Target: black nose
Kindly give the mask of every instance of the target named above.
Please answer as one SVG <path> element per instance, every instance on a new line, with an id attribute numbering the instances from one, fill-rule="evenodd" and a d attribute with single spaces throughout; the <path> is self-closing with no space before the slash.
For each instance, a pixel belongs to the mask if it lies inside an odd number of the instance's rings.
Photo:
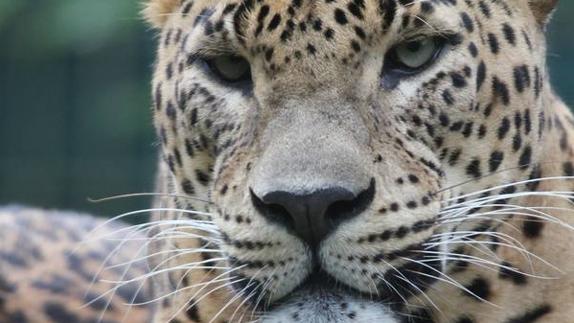
<path id="1" fill-rule="evenodd" d="M 320 242 L 341 223 L 364 212 L 371 203 L 375 193 L 375 180 L 371 179 L 369 187 L 358 194 L 339 186 L 324 188 L 305 194 L 297 194 L 286 191 L 271 191 L 260 197 L 251 191 L 252 200 L 254 205 L 263 216 L 272 221 L 285 226 L 306 242 L 313 248 L 317 247 Z"/>

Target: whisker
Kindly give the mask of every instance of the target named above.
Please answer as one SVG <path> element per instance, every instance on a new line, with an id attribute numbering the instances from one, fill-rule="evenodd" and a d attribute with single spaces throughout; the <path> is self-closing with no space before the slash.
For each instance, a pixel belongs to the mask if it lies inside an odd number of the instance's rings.
<path id="1" fill-rule="evenodd" d="M 251 316 L 249 317 L 254 317 L 255 313 L 255 312 L 258 308 L 260 303 L 266 295 L 265 292 L 269 287 L 273 281 L 272 278 L 276 271 L 277 271 L 276 267 L 268 277 L 272 277 L 266 281 L 261 289 L 264 292 L 261 292 L 256 301 L 255 305 L 254 305 L 250 314 Z M 267 301 L 267 305 L 266 303 L 265 306 L 268 306 L 270 301 L 270 297 Z M 245 313 L 240 317 L 240 322 L 245 314 Z"/>
<path id="2" fill-rule="evenodd" d="M 200 303 L 202 300 L 210 295 L 214 292 L 223 288 L 226 288 L 242 281 L 246 280 L 246 278 L 242 278 L 231 282 L 225 283 L 225 284 L 212 289 L 202 296 L 194 301 L 191 305 L 188 305 L 191 300 L 194 300 L 197 296 L 205 287 L 203 287 L 192 296 L 189 301 L 185 303 L 183 307 L 176 312 L 169 321 L 177 316 L 179 312 L 180 312 L 184 309 L 188 309 L 193 307 Z"/>
<path id="3" fill-rule="evenodd" d="M 244 295 L 245 291 L 249 289 L 252 285 L 254 283 L 253 281 L 258 273 L 266 267 L 262 267 L 253 275 L 247 283 L 246 286 L 229 300 L 227 302 L 224 306 L 222 306 L 220 310 L 216 313 L 208 323 L 212 323 L 215 319 L 219 317 L 220 314 L 234 302 L 238 299 Z M 258 284 L 260 283 L 256 282 L 254 282 Z"/>
<path id="4" fill-rule="evenodd" d="M 267 279 L 263 285 L 262 285 L 260 281 L 250 294 L 245 297 L 243 301 L 239 304 L 233 313 L 229 321 L 232 322 L 238 309 L 240 308 L 250 299 L 257 293 L 257 289 L 261 288 L 261 294 L 257 298 L 257 302 L 253 308 L 251 312 L 251 317 L 253 317 L 255 309 L 256 309 L 258 305 L 264 294 L 265 289 L 268 287 L 271 280 Z M 243 320 L 243 316 L 247 313 L 245 310 L 239 319 L 239 323 Z M 275 267 L 269 276 L 269 277 L 273 276 L 277 270 Z M 258 275 L 260 271 L 259 269 L 253 276 L 254 277 Z M 250 279 L 249 284 L 252 283 Z M 265 268 L 266 266 L 262 267 Z"/>
<path id="5" fill-rule="evenodd" d="M 530 257 L 535 255 L 530 252 L 522 248 L 519 248 L 513 245 L 505 243 L 489 241 L 479 241 L 468 239 L 463 238 L 462 240 L 457 241 L 451 240 L 453 241 L 445 241 L 446 244 L 450 245 L 463 244 L 473 248 L 473 249 L 478 251 L 484 254 L 488 254 L 494 258 L 499 261 L 504 261 L 488 248 L 485 248 L 486 250 L 481 249 L 473 245 L 487 246 L 492 245 L 508 247 L 514 249 L 515 249 L 521 253 L 529 264 L 532 269 L 533 269 L 532 261 Z M 486 253 L 487 249 L 491 253 Z"/>
<path id="6" fill-rule="evenodd" d="M 473 215 L 471 211 L 478 209 L 487 208 L 498 208 L 496 209 L 513 207 L 517 209 L 528 210 L 532 211 L 536 213 L 552 217 L 551 215 L 544 213 L 539 210 L 549 209 L 547 210 L 566 211 L 572 212 L 574 210 L 569 208 L 554 207 L 534 206 L 525 206 L 507 203 L 497 203 L 497 201 L 513 198 L 500 195 L 491 199 L 487 199 L 480 201 L 470 201 L 466 203 L 461 203 L 451 207 L 447 209 L 443 209 L 440 214 L 447 217 L 452 216 L 470 213 L 469 215 Z M 560 198 L 566 198 L 570 199 L 570 197 L 562 197 Z"/>
<path id="7" fill-rule="evenodd" d="M 154 299 L 138 305 L 144 305 L 153 303 L 169 297 L 178 294 L 182 292 L 193 288 L 202 286 L 191 299 L 192 299 L 206 287 L 212 284 L 231 280 L 236 279 L 233 283 L 239 282 L 245 280 L 245 278 L 239 279 L 235 276 L 231 276 L 222 278 L 221 277 L 228 275 L 232 272 L 236 271 L 244 267 L 237 267 L 226 271 L 222 273 L 210 280 L 206 282 L 198 283 L 173 291 L 167 294 L 161 296 Z"/>
<path id="8" fill-rule="evenodd" d="M 528 165 L 521 165 L 519 166 L 507 168 L 486 174 L 476 178 L 470 179 L 460 183 L 452 185 L 432 193 L 434 195 L 440 194 L 458 187 L 463 186 L 470 183 L 476 182 L 482 179 L 499 174 L 510 171 L 524 168 L 524 166 L 530 166 Z M 543 180 L 544 179 L 550 179 L 550 176 L 545 178 L 540 178 L 530 179 L 525 182 L 531 183 Z M 548 162 L 537 163 L 538 165 L 553 164 L 558 164 L 563 162 L 561 161 L 556 161 L 554 162 L 550 161 Z M 552 177 L 552 180 L 559 179 L 572 179 L 572 176 L 562 176 L 558 177 Z M 519 185 L 517 181 L 516 184 L 509 184 L 512 185 Z"/>
<path id="9" fill-rule="evenodd" d="M 130 198 L 137 197 L 148 197 L 152 196 L 154 197 L 177 198 L 186 199 L 203 202 L 209 204 L 214 204 L 211 201 L 195 197 L 184 195 L 161 193 L 146 192 L 144 193 L 131 193 L 121 194 L 99 198 L 94 198 L 88 197 L 88 202 L 97 204 L 98 203 L 102 203 L 120 199 Z"/>
<path id="10" fill-rule="evenodd" d="M 405 275 L 401 272 L 394 266 L 390 263 L 385 260 L 381 260 L 385 263 L 384 264 L 388 266 L 394 271 L 402 276 L 406 279 L 407 278 L 403 276 Z M 408 304 L 408 306 L 412 305 L 399 293 L 395 285 L 395 288 L 392 289 L 397 292 L 401 299 L 404 300 L 405 304 Z M 411 295 L 415 294 L 411 292 L 407 290 Z"/>
<path id="11" fill-rule="evenodd" d="M 404 281 L 412 287 L 419 291 L 422 296 L 440 313 L 442 313 L 442 312 L 438 306 L 432 301 L 430 297 L 415 284 L 405 277 L 404 278 L 404 274 L 400 273 L 402 274 L 400 276 L 394 275 L 394 277 L 398 278 Z"/>
<path id="12" fill-rule="evenodd" d="M 467 197 L 479 195 L 490 192 L 494 190 L 504 189 L 508 187 L 528 184 L 556 180 L 570 180 L 574 179 L 574 176 L 555 176 L 553 177 L 547 177 L 531 179 L 514 182 L 509 183 L 500 185 L 466 194 L 459 196 L 450 198 L 445 200 L 445 202 L 456 200 L 463 198 L 467 198 Z M 441 192 L 441 191 L 434 193 L 437 194 Z M 532 193 L 537 193 L 535 192 L 529 192 Z"/>
<path id="13" fill-rule="evenodd" d="M 472 295 L 478 299 L 486 303 L 495 307 L 500 308 L 499 306 L 488 301 L 482 298 L 474 293 L 452 278 L 441 271 L 436 269 L 431 266 L 420 261 L 409 258 L 401 257 L 404 260 L 413 262 L 426 267 L 427 268 L 438 273 L 440 275 L 446 277 L 443 278 L 416 271 L 410 270 L 409 271 L 431 278 L 450 284 Z"/>
<path id="14" fill-rule="evenodd" d="M 515 232 L 520 233 L 522 232 L 518 227 L 504 219 L 500 219 L 495 217 L 485 216 L 480 215 L 482 214 L 473 214 L 473 217 L 467 217 L 461 216 L 450 219 L 446 219 L 443 221 L 436 221 L 437 226 L 442 226 L 454 224 L 471 223 L 479 221 L 483 222 L 484 221 L 491 221 L 496 224 L 500 226 L 507 226 Z"/>
<path id="15" fill-rule="evenodd" d="M 152 254 L 148 254 L 145 256 L 141 257 L 125 262 L 109 266 L 104 269 L 111 269 L 143 261 L 148 259 L 159 255 L 172 253 L 177 252 L 182 252 L 177 256 L 187 255 L 195 253 L 224 253 L 218 249 L 191 248 L 187 248 L 185 249 L 176 249 L 159 251 Z"/>
<path id="16" fill-rule="evenodd" d="M 162 220 L 133 226 L 128 228 L 124 228 L 94 237 L 88 237 L 81 242 L 80 245 L 97 241 L 110 239 L 109 236 L 116 236 L 120 234 L 124 234 L 126 232 L 133 232 L 138 233 L 148 232 L 158 227 L 165 226 L 170 226 L 170 228 L 159 232 L 163 235 L 167 232 L 173 232 L 187 236 L 192 237 L 200 238 L 208 240 L 210 237 L 201 235 L 193 234 L 189 232 L 177 231 L 172 227 L 180 224 L 176 228 L 177 230 L 184 229 L 188 229 L 207 232 L 215 235 L 219 235 L 219 231 L 212 228 L 199 225 L 192 220 L 187 221 L 187 220 Z M 134 238 L 137 241 L 147 238 Z"/>
<path id="17" fill-rule="evenodd" d="M 168 321 L 168 322 L 172 322 L 182 310 L 186 309 L 187 310 L 191 308 L 192 308 L 198 304 L 204 299 L 215 292 L 221 289 L 226 288 L 242 281 L 246 280 L 246 278 L 240 278 L 242 279 L 237 279 L 233 281 L 228 282 L 222 285 L 212 289 L 193 302 L 192 304 L 188 305 L 191 300 L 194 300 L 198 293 L 195 293 L 186 304 L 179 309 Z M 202 289 L 204 288 L 203 286 Z"/>
<path id="18" fill-rule="evenodd" d="M 447 257 L 452 255 L 456 256 L 458 260 L 468 260 L 468 262 L 475 262 L 483 264 L 487 264 L 492 266 L 496 268 L 505 268 L 507 269 L 511 267 L 502 265 L 498 263 L 477 257 L 464 254 L 446 252 L 423 251 L 417 251 L 424 254 L 429 254 L 437 256 L 443 256 Z M 554 266 L 550 265 L 554 269 L 562 274 L 565 273 Z M 535 278 L 542 278 L 545 276 L 532 276 Z M 495 271 L 497 270 L 489 267 L 485 267 Z"/>
<path id="19" fill-rule="evenodd" d="M 558 209 L 561 211 L 574 211 L 574 209 L 568 209 L 562 210 L 561 208 L 543 207 L 526 207 L 509 204 L 486 204 L 480 207 L 483 208 L 487 208 L 492 207 L 501 209 L 485 212 L 470 214 L 464 213 L 477 208 L 475 207 L 464 207 L 450 215 L 443 216 L 439 221 L 446 221 L 454 219 L 463 219 L 458 222 L 464 222 L 465 219 L 469 219 L 476 215 L 477 216 L 492 215 L 494 216 L 499 215 L 514 215 L 527 217 L 541 220 L 545 222 L 557 224 L 570 230 L 574 230 L 573 226 L 551 215 L 540 210 L 546 209 L 547 210 L 554 210 Z M 515 210 L 528 210 L 536 214 L 512 211 Z"/>
<path id="20" fill-rule="evenodd" d="M 147 279 L 156 275 L 164 273 L 171 271 L 180 270 L 185 270 L 190 268 L 197 269 L 220 269 L 222 270 L 231 268 L 230 267 L 220 266 L 196 266 L 199 265 L 220 261 L 226 260 L 227 258 L 222 257 L 220 258 L 214 258 L 193 263 L 188 263 L 184 265 L 174 266 L 175 267 L 166 268 L 156 271 L 128 280 L 119 281 L 109 280 L 103 280 L 101 281 L 116 284 L 125 284 L 142 280 L 143 279 Z"/>
<path id="21" fill-rule="evenodd" d="M 551 264 L 544 259 L 529 251 L 527 249 L 519 240 L 509 235 L 504 233 L 498 232 L 466 231 L 457 231 L 449 234 L 445 236 L 451 237 L 451 240 L 444 240 L 440 242 L 435 243 L 428 248 L 429 250 L 433 246 L 439 246 L 444 243 L 449 244 L 447 243 L 457 240 L 453 240 L 452 237 L 456 237 L 459 235 L 463 235 L 462 239 L 478 235 L 484 235 L 494 237 L 508 243 L 510 248 L 512 246 L 521 252 L 524 256 L 525 253 L 527 256 L 526 258 L 532 266 L 531 256 L 557 271 L 561 272 L 557 267 Z M 437 236 L 442 236 L 443 234 L 438 234 Z"/>
<path id="22" fill-rule="evenodd" d="M 97 278 L 103 273 L 103 269 L 110 260 L 120 251 L 124 244 L 128 242 L 128 240 L 124 240 L 114 247 L 114 248 L 104 259 L 93 276 L 91 281 L 84 295 L 84 299 L 87 299 L 88 295 L 93 288 L 97 281 L 102 281 Z M 106 292 L 93 299 L 92 299 L 81 306 L 81 308 L 85 308 L 98 301 L 104 298 L 109 293 Z M 105 312 L 108 309 L 114 295 L 116 291 L 106 300 L 106 304 L 100 315 L 100 320 L 102 319 Z M 132 266 L 128 266 L 122 274 L 121 278 L 125 277 L 126 273 Z M 72 251 L 72 253 L 77 253 L 79 249 L 79 246 Z"/>
<path id="23" fill-rule="evenodd" d="M 205 221 L 189 219 L 190 220 L 163 220 L 144 223 L 119 229 L 110 233 L 100 236 L 100 238 L 103 237 L 118 234 L 118 233 L 131 230 L 149 227 L 155 224 L 161 225 L 178 224 L 178 223 L 182 224 L 193 225 L 194 229 L 207 231 L 210 232 L 218 232 L 217 227 L 210 221 Z M 113 222 L 132 215 L 157 211 L 170 211 L 196 215 L 210 215 L 209 213 L 169 208 L 153 208 L 149 209 L 141 210 L 124 213 L 112 218 L 99 225 L 88 234 L 88 237 L 96 232 L 109 225 Z M 85 241 L 91 241 L 89 238 Z"/>

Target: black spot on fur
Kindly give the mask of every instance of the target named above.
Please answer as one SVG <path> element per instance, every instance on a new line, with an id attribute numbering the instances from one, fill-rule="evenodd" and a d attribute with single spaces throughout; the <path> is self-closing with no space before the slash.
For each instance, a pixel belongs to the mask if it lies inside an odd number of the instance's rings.
<path id="1" fill-rule="evenodd" d="M 338 24 L 342 25 L 346 25 L 348 22 L 348 20 L 344 11 L 338 8 L 336 8 L 334 14 L 335 20 Z"/>
<path id="2" fill-rule="evenodd" d="M 478 55 L 478 49 L 474 43 L 472 42 L 470 42 L 468 46 L 468 49 L 470 53 L 473 57 L 477 57 Z"/>
<path id="3" fill-rule="evenodd" d="M 480 162 L 480 160 L 478 159 L 473 159 L 468 165 L 466 169 L 466 173 L 471 176 L 475 178 L 477 178 L 481 177 Z"/>
<path id="4" fill-rule="evenodd" d="M 461 12 L 461 17 L 463 25 L 469 33 L 472 33 L 474 30 L 474 24 L 472 20 L 469 15 L 465 12 L 463 12 L 462 14 Z"/>
<path id="5" fill-rule="evenodd" d="M 565 162 L 563 165 L 563 175 L 566 176 L 574 176 L 574 164 L 571 162 Z"/>
<path id="6" fill-rule="evenodd" d="M 486 76 L 486 66 L 483 60 L 481 62 L 478 67 L 477 72 L 477 92 L 481 88 L 485 80 Z"/>
<path id="7" fill-rule="evenodd" d="M 530 323 L 535 322 L 552 311 L 552 307 L 548 304 L 544 304 L 537 307 L 528 311 L 521 315 L 509 319 L 504 323 Z"/>
<path id="8" fill-rule="evenodd" d="M 489 33 L 488 36 L 488 43 L 490 47 L 491 52 L 494 54 L 498 54 L 500 50 L 500 48 L 498 40 L 495 34 Z"/>
<path id="9" fill-rule="evenodd" d="M 510 101 L 510 94 L 507 85 L 502 81 L 496 77 L 493 77 L 492 83 L 492 87 L 495 97 L 499 98 L 502 102 L 505 105 L 509 105 Z"/>
<path id="10" fill-rule="evenodd" d="M 465 290 L 465 295 L 475 298 L 478 297 L 481 299 L 486 300 L 490 297 L 491 292 L 490 289 L 490 285 L 486 279 L 478 277 L 480 278 L 476 278 L 466 287 L 468 291 L 467 293 Z M 478 298 L 477 301 L 481 301 Z"/>
<path id="11" fill-rule="evenodd" d="M 459 318 L 459 319 L 456 320 L 456 323 L 474 323 L 474 320 L 472 319 L 468 316 L 464 315 L 464 316 Z"/>
<path id="12" fill-rule="evenodd" d="M 523 232 L 526 237 L 532 239 L 538 238 L 541 234 L 542 231 L 544 227 L 544 223 L 543 223 L 536 219 L 530 220 L 528 220 L 528 219 L 524 221 L 523 226 Z"/>
<path id="13" fill-rule="evenodd" d="M 531 162 L 532 154 L 532 149 L 530 146 L 526 146 L 523 151 L 520 157 L 519 163 L 519 167 L 522 169 L 525 169 L 529 167 Z"/>
<path id="14" fill-rule="evenodd" d="M 200 322 L 201 320 L 200 318 L 198 309 L 196 305 L 194 305 L 189 307 L 188 307 L 186 311 L 186 316 L 191 320 L 195 322 Z M 193 304 L 195 302 L 191 301 L 189 303 Z"/>
<path id="15" fill-rule="evenodd" d="M 516 43 L 516 37 L 514 29 L 508 24 L 506 23 L 504 24 L 503 25 L 503 31 L 505 38 L 509 44 L 513 45 L 513 47 Z"/>
<path id="16" fill-rule="evenodd" d="M 55 322 L 79 323 L 80 321 L 77 315 L 71 312 L 65 308 L 62 304 L 51 302 L 47 302 L 43 307 L 44 312 L 46 316 Z"/>
<path id="17" fill-rule="evenodd" d="M 2 323 L 26 323 L 30 322 L 24 313 L 20 311 L 14 311 L 16 312 L 9 313 L 7 314 L 6 321 Z"/>
<path id="18" fill-rule="evenodd" d="M 528 87 L 529 87 L 531 82 L 528 67 L 527 65 L 522 65 L 514 68 L 513 74 L 514 76 L 514 81 L 516 90 L 521 93 Z"/>
<path id="19" fill-rule="evenodd" d="M 281 21 L 281 17 L 279 14 L 275 14 L 269 23 L 267 27 L 267 30 L 270 31 L 275 30 L 279 25 Z"/>
<path id="20" fill-rule="evenodd" d="M 403 323 L 433 323 L 434 321 L 429 311 L 424 309 L 421 309 L 409 314 L 409 316 L 405 317 L 403 321 Z"/>
<path id="21" fill-rule="evenodd" d="M 500 151 L 496 151 L 492 153 L 489 160 L 489 168 L 490 172 L 494 172 L 498 169 L 502 162 L 504 158 L 504 153 Z"/>
<path id="22" fill-rule="evenodd" d="M 506 116 L 501 122 L 500 126 L 498 129 L 498 139 L 502 140 L 506 135 L 509 132 L 511 124 L 509 119 Z"/>
<path id="23" fill-rule="evenodd" d="M 511 265 L 510 263 L 504 262 L 500 270 L 499 275 L 500 279 L 510 280 L 516 285 L 523 285 L 527 283 L 527 281 L 526 276 Z"/>
<path id="24" fill-rule="evenodd" d="M 0 276 L 0 293 L 4 294 L 16 292 L 16 286 L 13 284 L 9 282 L 2 276 Z"/>

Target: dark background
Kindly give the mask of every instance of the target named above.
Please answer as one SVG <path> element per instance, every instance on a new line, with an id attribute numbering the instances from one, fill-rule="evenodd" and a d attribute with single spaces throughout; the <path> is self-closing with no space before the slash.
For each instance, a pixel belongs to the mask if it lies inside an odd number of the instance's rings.
<path id="1" fill-rule="evenodd" d="M 155 34 L 140 19 L 141 0 L 0 0 L 0 204 L 16 203 L 53 208 L 81 210 L 108 216 L 149 206 L 148 198 L 133 198 L 99 204 L 88 203 L 87 197 L 101 197 L 130 192 L 149 192 L 153 190 L 156 144 L 151 121 L 150 97 L 148 91 L 152 68 Z M 574 1 L 562 1 L 549 30 L 549 61 L 554 87 L 567 103 L 574 107 Z"/>

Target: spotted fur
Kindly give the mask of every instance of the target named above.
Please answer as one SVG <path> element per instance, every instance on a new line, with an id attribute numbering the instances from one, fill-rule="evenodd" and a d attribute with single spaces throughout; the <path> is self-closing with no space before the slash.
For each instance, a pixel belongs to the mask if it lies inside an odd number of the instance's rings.
<path id="1" fill-rule="evenodd" d="M 133 279 L 147 272 L 147 265 L 141 261 L 135 262 L 129 267 L 121 264 L 137 259 L 141 244 L 132 242 L 120 243 L 123 238 L 137 236 L 114 234 L 119 229 L 126 233 L 126 227 L 118 224 L 104 225 L 104 221 L 82 214 L 41 210 L 17 207 L 0 208 L 0 323 L 117 323 L 121 322 L 134 323 L 151 322 L 154 306 L 128 306 L 127 304 L 145 303 L 151 300 L 150 290 L 147 284 L 140 284 L 141 281 L 119 285 L 106 281 L 120 281 Z M 95 239 L 89 243 L 89 237 Z M 114 293 L 109 292 L 118 287 Z"/>
<path id="2" fill-rule="evenodd" d="M 574 294 L 572 215 L 574 117 L 551 89 L 546 66 L 545 27 L 557 0 L 149 0 L 145 13 L 160 33 L 153 86 L 155 124 L 162 147 L 158 176 L 158 195 L 148 240 L 156 297 L 161 304 L 154 322 L 408 322 L 481 323 L 569 322 L 574 313 L 568 301 Z M 412 37 L 440 37 L 446 45 L 434 63 L 407 77 L 389 70 L 387 58 L 393 46 Z M 207 65 L 209 58 L 226 55 L 242 57 L 251 68 L 249 80 L 237 83 L 223 82 Z"/>
<path id="3" fill-rule="evenodd" d="M 151 0 L 146 13 L 161 33 L 153 84 L 155 123 L 162 146 L 158 188 L 162 194 L 178 194 L 180 198 L 158 198 L 157 206 L 187 211 L 156 212 L 155 220 L 209 221 L 216 232 L 193 231 L 205 239 L 176 239 L 156 245 L 156 250 L 210 247 L 218 252 L 183 255 L 169 261 L 165 268 L 201 263 L 225 269 L 172 270 L 157 282 L 163 294 L 176 291 L 164 304 L 156 321 L 199 322 L 246 321 L 263 313 L 261 321 L 344 322 L 378 320 L 386 322 L 567 322 L 573 314 L 567 301 L 574 291 L 571 201 L 573 165 L 572 135 L 574 118 L 550 87 L 546 68 L 544 27 L 557 1 L 545 0 L 315 0 L 173 1 Z M 360 214 L 340 220 L 333 213 L 329 221 L 336 224 L 317 245 L 300 238 L 298 223 L 284 223 L 285 213 L 268 213 L 256 198 L 272 190 L 308 192 L 336 183 L 364 193 L 373 184 L 373 198 Z M 447 50 L 432 66 L 412 77 L 398 77 L 385 69 L 385 52 L 402 39 L 421 35 L 445 37 Z M 230 54 L 242 57 L 250 64 L 252 85 L 235 87 L 221 82 L 202 63 L 202 58 Z M 309 280 L 318 267 L 345 289 L 322 294 L 324 312 L 313 310 L 319 301 L 302 301 L 314 292 L 295 289 Z M 545 192 L 566 192 L 557 197 Z M 346 309 L 358 307 L 351 316 Z"/>
<path id="4" fill-rule="evenodd" d="M 173 270 L 157 281 L 162 294 L 178 291 L 166 300 L 156 321 L 201 322 L 249 320 L 263 313 L 260 321 L 369 322 L 375 317 L 384 322 L 567 322 L 573 314 L 567 301 L 574 291 L 573 252 L 569 193 L 573 187 L 572 115 L 551 90 L 546 69 L 544 27 L 557 1 L 479 0 L 412 1 L 388 0 L 172 1 L 152 0 L 146 13 L 161 32 L 153 86 L 155 123 L 162 145 L 159 179 L 159 192 L 191 197 L 160 199 L 156 205 L 185 211 L 157 212 L 155 220 L 213 223 L 215 233 L 196 230 L 205 239 L 173 239 L 156 244 L 156 250 L 210 247 L 218 252 L 183 255 L 164 263 L 167 268 L 200 263 L 220 268 Z M 297 237 L 297 223 L 282 223 L 281 215 L 266 213 L 254 198 L 272 190 L 316 191 L 334 183 L 364 192 L 372 186 L 373 196 L 364 211 L 338 222 L 317 245 Z M 413 77 L 398 77 L 385 70 L 385 54 L 395 43 L 414 35 L 442 36 L 448 40 L 447 50 L 431 67 Z M 218 80 L 201 64 L 201 58 L 229 53 L 245 58 L 251 66 L 252 87 L 233 87 Z M 315 298 L 312 290 L 294 290 L 312 277 L 318 266 L 340 285 L 348 287 Z M 325 315 L 313 310 L 322 296 Z M 567 192 L 561 197 L 549 192 Z"/>

